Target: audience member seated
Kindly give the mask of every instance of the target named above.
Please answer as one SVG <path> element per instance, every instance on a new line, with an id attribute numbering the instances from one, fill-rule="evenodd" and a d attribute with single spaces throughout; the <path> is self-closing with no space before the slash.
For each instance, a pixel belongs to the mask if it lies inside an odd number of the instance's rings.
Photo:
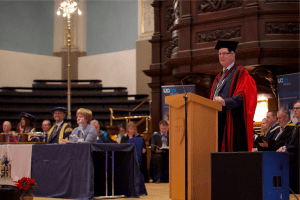
<path id="1" fill-rule="evenodd" d="M 260 136 L 265 137 L 266 137 L 267 133 L 269 129 L 266 119 L 267 118 L 263 118 L 261 122 L 261 131 Z"/>
<path id="2" fill-rule="evenodd" d="M 275 110 L 271 110 L 267 112 L 266 119 L 267 124 L 269 128 L 269 129 L 266 136 L 267 138 L 271 138 L 273 134 L 276 134 L 277 135 L 280 130 L 280 126 L 277 118 L 277 111 Z"/>
<path id="3" fill-rule="evenodd" d="M 167 149 L 160 149 L 163 147 L 168 147 L 169 145 L 169 136 L 168 132 L 169 126 L 167 121 L 163 120 L 159 123 L 160 132 L 157 133 L 157 132 L 152 135 L 151 140 L 151 154 L 152 152 L 150 166 L 151 173 L 150 174 L 153 180 L 153 182 L 160 183 L 165 182 L 169 182 L 169 150 Z"/>
<path id="4" fill-rule="evenodd" d="M 255 139 L 253 148 L 252 149 L 253 152 L 257 151 L 257 149 L 259 146 L 258 141 L 262 142 L 262 138 L 270 138 L 273 136 L 271 135 L 276 135 L 278 134 L 280 130 L 280 126 L 277 117 L 277 111 L 273 110 L 271 110 L 267 112 L 266 117 L 266 123 L 269 128 L 266 135 L 264 136 L 261 135 L 261 136 Z"/>
<path id="5" fill-rule="evenodd" d="M 134 122 L 132 122 L 132 121 L 128 123 L 127 126 L 127 133 L 125 134 L 124 135 L 121 139 L 121 143 L 127 143 L 129 139 L 133 138 L 134 137 L 141 137 L 137 132 L 137 128 Z M 146 151 L 145 143 L 144 141 L 143 148 L 143 152 L 142 152 L 143 154 L 147 152 Z"/>
<path id="6" fill-rule="evenodd" d="M 300 101 L 296 101 L 298 102 L 294 105 L 294 116 L 297 118 L 298 122 L 296 123 L 291 135 L 284 145 L 284 146 L 279 148 L 276 152 L 288 152 L 289 154 L 289 177 L 290 187 L 293 192 L 297 194 L 299 194 L 299 144 L 300 124 Z"/>
<path id="7" fill-rule="evenodd" d="M 51 128 L 48 133 L 48 136 L 47 143 L 53 144 L 56 143 L 61 143 L 62 140 L 68 138 L 71 133 L 72 133 L 72 129 L 68 123 L 64 121 L 67 111 L 66 108 L 62 107 L 56 107 L 52 109 L 51 112 L 55 121 L 55 123 Z"/>
<path id="8" fill-rule="evenodd" d="M 15 131 L 11 131 L 11 129 L 12 127 L 10 122 L 8 121 L 4 121 L 2 126 L 3 130 L 2 134 L 11 134 L 15 133 Z"/>
<path id="9" fill-rule="evenodd" d="M 80 126 L 73 130 L 72 134 L 74 137 L 74 135 L 83 140 L 83 142 L 92 143 L 97 143 L 97 132 L 94 126 L 90 125 L 89 123 L 91 122 L 92 116 L 92 111 L 88 109 L 87 109 L 82 108 L 78 109 L 76 114 L 77 118 L 77 124 Z M 65 144 L 70 142 L 67 138 L 66 139 L 62 139 L 61 144 Z M 79 127 L 82 125 L 82 131 L 83 131 L 82 133 Z"/>
<path id="10" fill-rule="evenodd" d="M 149 182 L 149 177 L 147 167 L 147 160 L 146 147 L 144 139 L 138 132 L 137 134 L 137 128 L 135 123 L 131 121 L 127 125 L 127 132 L 121 139 L 121 143 L 128 143 L 129 139 L 136 137 L 141 137 L 143 140 L 142 158 L 141 165 L 140 164 L 140 169 L 144 177 L 144 181 L 147 182 Z"/>
<path id="11" fill-rule="evenodd" d="M 43 132 L 49 132 L 49 131 L 51 127 L 51 122 L 48 120 L 44 120 L 42 123 L 42 128 Z"/>
<path id="12" fill-rule="evenodd" d="M 110 137 L 108 133 L 104 131 L 100 130 L 100 125 L 98 120 L 93 120 L 89 123 L 93 126 L 94 126 L 97 132 L 97 135 L 98 139 L 102 140 L 103 143 L 120 143 L 118 142 L 116 137 Z"/>
<path id="13" fill-rule="evenodd" d="M 130 139 L 134 137 L 135 137 L 136 132 L 137 132 L 134 127 L 135 127 L 135 123 L 133 126 L 133 122 L 129 122 L 127 125 L 127 129 L 126 132 L 121 139 L 121 143 L 127 143 L 129 139 Z"/>
<path id="14" fill-rule="evenodd" d="M 121 143 L 127 143 L 129 139 L 133 138 L 134 137 L 141 137 L 137 132 L 137 128 L 134 122 L 132 122 L 132 121 L 128 123 L 127 126 L 127 133 L 125 134 L 124 135 L 121 139 Z M 147 152 L 146 151 L 145 143 L 144 141 L 143 148 L 143 152 L 142 152 L 143 154 Z"/>
<path id="15" fill-rule="evenodd" d="M 254 138 L 255 136 L 254 144 L 253 148 L 257 148 L 258 146 L 258 141 L 261 141 L 262 138 L 260 137 L 266 137 L 267 133 L 269 129 L 266 121 L 266 118 L 263 118 L 261 122 L 261 132 L 260 134 L 256 134 L 255 130 L 254 133 Z"/>
<path id="16" fill-rule="evenodd" d="M 275 151 L 284 145 L 286 141 L 290 136 L 295 126 L 290 119 L 290 114 L 288 109 L 282 108 L 284 109 L 279 110 L 277 114 L 278 121 L 280 126 L 280 130 L 278 134 L 272 134 L 271 138 L 262 138 L 262 141 L 259 142 L 259 144 L 258 148 L 251 150 L 254 151 Z"/>
<path id="17" fill-rule="evenodd" d="M 116 127 L 118 127 L 118 133 L 119 131 L 118 135 L 115 135 L 115 136 L 120 144 L 122 138 L 125 134 L 125 128 L 123 124 L 120 124 Z"/>

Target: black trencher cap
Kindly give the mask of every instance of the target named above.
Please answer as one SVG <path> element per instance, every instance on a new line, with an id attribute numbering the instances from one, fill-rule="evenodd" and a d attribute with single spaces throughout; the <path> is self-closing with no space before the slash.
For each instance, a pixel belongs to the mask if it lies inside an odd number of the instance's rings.
<path id="1" fill-rule="evenodd" d="M 217 45 L 216 43 L 215 49 L 218 50 L 222 48 L 228 48 L 229 52 L 231 52 L 232 50 L 234 53 L 236 49 L 239 42 L 235 41 L 224 41 L 218 40 Z"/>
<path id="2" fill-rule="evenodd" d="M 33 121 L 34 119 L 35 121 L 35 117 L 34 116 L 30 114 L 25 112 L 20 112 L 22 113 L 18 116 L 23 117 L 28 118 L 28 119 Z"/>
<path id="3" fill-rule="evenodd" d="M 67 113 L 67 109 L 63 107 L 56 107 L 52 109 L 51 110 L 52 115 L 55 111 L 60 111 L 64 113 Z"/>

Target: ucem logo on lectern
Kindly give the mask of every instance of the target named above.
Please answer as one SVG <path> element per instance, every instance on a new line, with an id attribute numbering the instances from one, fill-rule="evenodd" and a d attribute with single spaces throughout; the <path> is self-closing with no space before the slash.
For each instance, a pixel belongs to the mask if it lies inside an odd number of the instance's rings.
<path id="1" fill-rule="evenodd" d="M 278 83 L 284 83 L 288 82 L 288 78 L 278 78 Z"/>
<path id="2" fill-rule="evenodd" d="M 176 93 L 176 88 L 164 88 L 163 91 L 165 93 Z"/>
<path id="3" fill-rule="evenodd" d="M 281 83 L 285 86 L 290 85 L 292 84 L 289 82 L 288 83 L 288 78 L 278 78 L 278 84 L 282 84 Z"/>

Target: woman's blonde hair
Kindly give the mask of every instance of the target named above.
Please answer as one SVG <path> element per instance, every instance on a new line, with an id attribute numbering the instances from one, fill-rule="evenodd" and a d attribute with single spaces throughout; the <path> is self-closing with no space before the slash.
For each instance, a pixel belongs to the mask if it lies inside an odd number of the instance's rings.
<path id="1" fill-rule="evenodd" d="M 126 133 L 128 133 L 128 129 L 129 127 L 133 127 L 135 130 L 135 135 L 137 132 L 137 128 L 135 123 L 131 121 L 127 124 L 126 129 Z"/>
<path id="2" fill-rule="evenodd" d="M 79 113 L 83 115 L 86 120 L 87 118 L 87 123 L 89 124 L 91 122 L 92 118 L 92 111 L 88 109 L 82 108 L 81 108 L 77 110 L 76 115 L 79 114 Z"/>
<path id="3" fill-rule="evenodd" d="M 266 136 L 269 129 L 269 127 L 270 126 L 266 125 L 266 132 L 265 132 L 261 129 L 260 137 L 261 136 Z M 263 118 L 261 122 L 262 123 L 264 119 L 266 122 L 266 118 Z"/>

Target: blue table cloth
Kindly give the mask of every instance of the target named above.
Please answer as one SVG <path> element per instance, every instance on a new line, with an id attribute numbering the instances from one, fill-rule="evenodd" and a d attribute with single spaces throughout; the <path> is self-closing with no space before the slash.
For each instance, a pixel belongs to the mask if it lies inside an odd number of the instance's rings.
<path id="1" fill-rule="evenodd" d="M 31 176 L 35 179 L 38 186 L 34 191 L 34 195 L 38 197 L 66 198 L 79 199 L 91 199 L 95 196 L 105 196 L 105 151 L 109 152 L 114 151 L 115 153 L 114 165 L 115 175 L 114 191 L 115 195 L 125 195 L 128 197 L 139 198 L 139 192 L 140 172 L 135 148 L 134 144 L 86 144 L 70 144 L 62 145 L 56 144 L 38 145 L 34 145 L 32 151 L 32 159 Z M 109 180 L 108 188 L 111 189 L 111 178 Z M 111 167 L 108 174 L 111 176 Z M 111 157 L 107 160 L 111 163 Z"/>

